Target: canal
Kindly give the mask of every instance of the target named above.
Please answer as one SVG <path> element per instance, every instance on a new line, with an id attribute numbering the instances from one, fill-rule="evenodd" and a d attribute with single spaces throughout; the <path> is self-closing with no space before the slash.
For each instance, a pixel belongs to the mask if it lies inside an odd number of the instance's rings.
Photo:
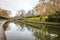
<path id="1" fill-rule="evenodd" d="M 3 27 L 5 32 L 6 40 L 60 40 L 60 27 L 59 29 L 60 26 L 55 26 L 49 25 L 51 26 L 45 25 L 40 25 L 39 24 L 40 28 L 38 28 L 31 26 L 21 23 L 17 22 L 7 22 L 3 24 Z M 37 24 L 37 26 L 38 26 L 38 25 Z"/>

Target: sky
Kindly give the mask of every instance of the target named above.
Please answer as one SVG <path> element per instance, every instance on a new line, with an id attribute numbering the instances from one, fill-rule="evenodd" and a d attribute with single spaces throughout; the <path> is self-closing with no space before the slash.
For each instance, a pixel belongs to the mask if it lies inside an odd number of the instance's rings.
<path id="1" fill-rule="evenodd" d="M 10 10 L 12 12 L 11 15 L 11 16 L 15 16 L 15 15 L 17 11 L 22 9 L 26 11 L 27 12 L 29 10 L 33 9 L 34 6 L 36 6 L 36 3 L 37 5 L 39 0 L 0 0 L 0 7 L 3 9 Z"/>

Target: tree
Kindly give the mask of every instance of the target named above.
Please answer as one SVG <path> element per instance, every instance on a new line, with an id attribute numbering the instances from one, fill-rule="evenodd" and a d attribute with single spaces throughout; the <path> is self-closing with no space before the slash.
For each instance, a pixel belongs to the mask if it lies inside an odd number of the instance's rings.
<path id="1" fill-rule="evenodd" d="M 9 18 L 9 11 L 8 10 L 0 9 L 0 16 L 4 17 Z"/>
<path id="2" fill-rule="evenodd" d="M 26 15 L 27 17 L 32 16 L 34 16 L 34 10 L 29 10 Z"/>
<path id="3" fill-rule="evenodd" d="M 18 12 L 17 15 L 19 19 L 24 19 L 25 15 L 23 14 L 25 14 L 25 10 L 21 9 L 23 10 L 16 11 Z"/>

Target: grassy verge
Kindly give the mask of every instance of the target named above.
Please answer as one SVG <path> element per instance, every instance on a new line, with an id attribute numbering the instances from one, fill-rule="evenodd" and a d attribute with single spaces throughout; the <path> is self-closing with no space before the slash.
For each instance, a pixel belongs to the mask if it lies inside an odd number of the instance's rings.
<path id="1" fill-rule="evenodd" d="M 41 20 L 40 17 L 33 17 L 29 18 L 30 17 L 26 18 L 25 17 L 24 21 L 40 21 Z"/>
<path id="2" fill-rule="evenodd" d="M 38 23 L 30 23 L 31 21 L 34 22 L 32 21 L 40 22 L 41 20 L 41 18 L 42 17 L 39 16 L 35 17 L 27 17 L 23 20 L 19 21 L 30 26 L 38 28 L 41 28 L 41 24 L 40 24 Z M 60 27 L 60 23 L 58 24 L 42 24 L 43 25 L 47 26 L 51 26 L 55 27 L 60 28 L 59 25 Z M 45 19 L 49 18 L 47 16 L 43 16 L 42 18 Z"/>

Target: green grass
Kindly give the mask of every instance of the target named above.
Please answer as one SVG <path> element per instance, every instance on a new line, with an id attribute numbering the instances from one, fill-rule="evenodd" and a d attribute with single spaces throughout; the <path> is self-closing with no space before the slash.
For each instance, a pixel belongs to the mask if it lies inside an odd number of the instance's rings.
<path id="1" fill-rule="evenodd" d="M 40 21 L 40 17 L 33 17 L 29 18 L 26 18 L 23 20 L 28 21 Z"/>
<path id="2" fill-rule="evenodd" d="M 35 17 L 28 17 L 23 20 L 26 21 L 41 21 L 43 19 L 45 22 L 47 18 L 48 20 L 48 16 L 37 16 Z"/>

